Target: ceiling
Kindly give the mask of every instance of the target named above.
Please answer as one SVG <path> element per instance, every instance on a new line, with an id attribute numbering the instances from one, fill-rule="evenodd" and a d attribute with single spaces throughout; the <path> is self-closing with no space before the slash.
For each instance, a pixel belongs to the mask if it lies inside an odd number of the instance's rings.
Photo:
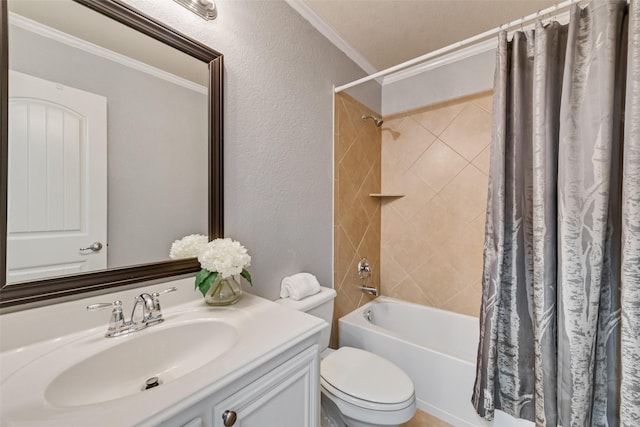
<path id="1" fill-rule="evenodd" d="M 355 55 L 350 55 L 365 71 L 372 72 L 379 71 L 470 37 L 554 5 L 557 1 L 551 0 L 300 0 L 306 6 L 307 15 L 312 14 L 316 17 L 305 16 L 315 26 L 328 25 L 345 44 L 339 47 L 345 50 L 345 45 L 354 51 Z M 293 7 L 300 12 L 300 8 Z"/>

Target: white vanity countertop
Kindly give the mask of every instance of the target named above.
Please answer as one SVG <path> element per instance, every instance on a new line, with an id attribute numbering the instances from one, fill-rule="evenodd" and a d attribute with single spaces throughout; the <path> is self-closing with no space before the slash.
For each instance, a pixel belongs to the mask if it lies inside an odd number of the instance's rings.
<path id="1" fill-rule="evenodd" d="M 178 413 L 211 394 L 223 388 L 287 349 L 318 333 L 329 325 L 321 319 L 288 309 L 270 301 L 246 293 L 236 305 L 222 308 L 207 307 L 201 300 L 178 305 L 165 310 L 163 323 L 123 337 L 105 338 L 106 325 L 0 353 L 0 427 L 29 426 L 66 427 L 80 425 L 105 426 L 153 425 Z M 205 318 L 230 324 L 237 332 L 234 344 L 225 352 L 199 368 L 153 389 L 102 402 L 70 407 L 52 404 L 46 396 L 47 388 L 57 376 L 85 359 L 129 340 L 140 338 L 162 328 L 169 328 L 193 318 Z M 82 378 L 90 383 L 92 378 Z"/>

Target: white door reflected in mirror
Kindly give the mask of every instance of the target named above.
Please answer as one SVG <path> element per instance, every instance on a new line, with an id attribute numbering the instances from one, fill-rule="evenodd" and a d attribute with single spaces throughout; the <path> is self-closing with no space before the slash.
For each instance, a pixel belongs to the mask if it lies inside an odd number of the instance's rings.
<path id="1" fill-rule="evenodd" d="M 13 283 L 107 268 L 107 255 L 106 244 L 98 250 L 91 249 L 92 242 L 106 242 L 107 234 L 107 98 L 14 71 L 10 71 L 9 83 L 9 152 L 7 262 L 7 283 Z"/>

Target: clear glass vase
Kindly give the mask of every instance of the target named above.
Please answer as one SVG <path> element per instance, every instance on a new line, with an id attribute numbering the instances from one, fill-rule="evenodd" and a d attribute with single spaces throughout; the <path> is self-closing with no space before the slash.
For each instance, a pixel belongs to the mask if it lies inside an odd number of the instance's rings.
<path id="1" fill-rule="evenodd" d="M 242 289 L 239 283 L 231 277 L 226 278 L 224 279 L 218 276 L 209 289 L 204 298 L 206 303 L 213 306 L 224 306 L 236 303 L 242 297 Z"/>

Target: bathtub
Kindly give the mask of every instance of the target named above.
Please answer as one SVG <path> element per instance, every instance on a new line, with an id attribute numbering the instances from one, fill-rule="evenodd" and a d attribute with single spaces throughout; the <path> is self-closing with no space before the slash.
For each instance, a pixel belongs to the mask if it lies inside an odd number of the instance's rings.
<path id="1" fill-rule="evenodd" d="M 393 362 L 405 371 L 414 382 L 417 408 L 458 427 L 482 426 L 515 427 L 534 426 L 531 422 L 516 419 L 497 410 L 493 424 L 486 422 L 476 414 L 471 403 L 471 398 L 475 376 L 475 364 L 478 340 L 478 319 L 468 316 L 385 297 L 380 297 L 339 319 L 339 344 L 368 350 Z"/>

